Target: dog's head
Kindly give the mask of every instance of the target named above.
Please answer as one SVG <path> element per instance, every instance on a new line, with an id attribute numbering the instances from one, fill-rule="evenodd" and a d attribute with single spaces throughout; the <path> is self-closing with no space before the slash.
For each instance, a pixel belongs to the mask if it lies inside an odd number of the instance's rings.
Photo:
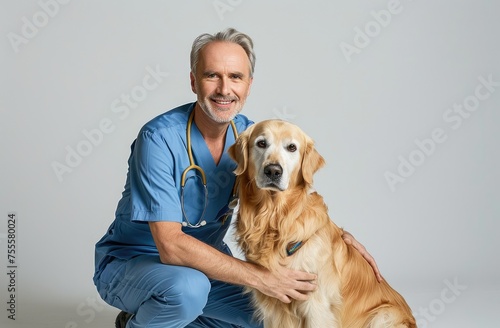
<path id="1" fill-rule="evenodd" d="M 253 125 L 241 134 L 234 145 L 229 148 L 229 155 L 237 162 L 236 175 L 246 175 L 249 181 L 255 181 L 256 188 L 278 191 L 284 191 L 298 186 L 307 187 L 312 185 L 314 173 L 325 164 L 323 157 L 316 150 L 312 139 L 308 136 L 297 126 L 287 122 L 278 120 L 267 120 Z"/>

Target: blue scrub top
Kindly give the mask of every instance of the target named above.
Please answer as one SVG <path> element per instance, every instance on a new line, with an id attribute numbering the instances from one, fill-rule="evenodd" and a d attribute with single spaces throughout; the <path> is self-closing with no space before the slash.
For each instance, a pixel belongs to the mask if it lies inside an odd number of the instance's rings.
<path id="1" fill-rule="evenodd" d="M 141 129 L 137 138 L 131 146 L 131 154 L 128 161 L 129 167 L 125 186 L 115 214 L 115 219 L 102 239 L 97 243 L 95 256 L 96 274 L 113 258 L 127 259 L 144 254 L 159 254 L 147 223 L 151 221 L 160 221 L 183 222 L 183 216 L 181 208 L 181 174 L 190 165 L 186 145 L 186 130 L 188 118 L 196 103 L 190 103 L 176 108 L 158 116 L 149 122 Z M 193 121 L 191 132 L 191 143 L 195 164 L 203 168 L 207 179 L 208 201 L 204 219 L 208 224 L 199 228 L 182 227 L 184 232 L 221 250 L 225 247 L 222 241 L 227 230 L 230 220 L 221 220 L 228 211 L 227 206 L 235 180 L 233 172 L 237 164 L 227 155 L 227 150 L 235 141 L 233 132 L 230 125 L 226 134 L 225 148 L 220 162 L 217 166 L 200 132 Z M 185 191 L 185 209 L 189 220 L 193 225 L 197 223 L 203 211 L 205 197 L 202 182 L 197 171 L 191 170 L 187 175 Z M 238 115 L 233 119 L 239 134 L 254 123 L 243 115 Z"/>

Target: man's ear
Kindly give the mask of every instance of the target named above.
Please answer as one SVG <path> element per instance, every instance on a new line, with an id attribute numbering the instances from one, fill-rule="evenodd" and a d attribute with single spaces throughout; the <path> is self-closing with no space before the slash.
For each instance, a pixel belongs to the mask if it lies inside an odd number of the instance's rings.
<path id="1" fill-rule="evenodd" d="M 302 162 L 302 175 L 304 180 L 307 184 L 312 185 L 313 181 L 313 176 L 319 169 L 325 165 L 325 161 L 323 157 L 319 154 L 315 147 L 312 139 L 307 138 L 306 146 L 303 157 Z"/>
<path id="2" fill-rule="evenodd" d="M 249 80 L 249 84 L 246 96 L 247 98 L 250 95 L 253 81 L 253 77 L 252 76 Z"/>
<path id="3" fill-rule="evenodd" d="M 228 150 L 230 157 L 237 163 L 237 167 L 234 172 L 237 175 L 241 175 L 246 171 L 247 167 L 248 157 L 249 157 L 248 152 L 249 151 L 248 146 L 248 141 L 254 126 L 252 125 L 239 135 L 235 142 Z"/>
<path id="4" fill-rule="evenodd" d="M 190 73 L 190 82 L 191 88 L 193 92 L 193 93 L 197 94 L 196 87 L 196 82 L 194 74 L 191 71 Z"/>

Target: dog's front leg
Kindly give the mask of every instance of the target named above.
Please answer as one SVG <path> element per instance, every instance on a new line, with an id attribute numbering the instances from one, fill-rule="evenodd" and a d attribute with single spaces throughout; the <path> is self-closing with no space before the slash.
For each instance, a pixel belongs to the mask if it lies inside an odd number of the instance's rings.
<path id="1" fill-rule="evenodd" d="M 325 309 L 309 313 L 306 318 L 303 327 L 306 328 L 315 328 L 322 327 L 337 328 L 341 328 L 341 324 L 339 319 L 332 313 L 330 309 L 326 308 Z"/>
<path id="2" fill-rule="evenodd" d="M 338 310 L 339 307 L 333 305 L 324 298 L 320 300 L 313 298 L 304 303 L 300 310 L 303 315 L 304 320 L 304 324 L 299 327 L 308 328 L 317 328 L 321 327 L 336 328 L 341 328 L 340 314 Z"/>
<path id="3" fill-rule="evenodd" d="M 306 318 L 305 322 L 304 323 L 303 328 L 316 328 L 320 327 L 337 328 L 342 328 L 341 324 L 337 318 L 333 315 L 325 310 L 325 312 L 317 315 L 315 316 L 312 314 Z"/>
<path id="4" fill-rule="evenodd" d="M 264 324 L 264 328 L 305 328 L 304 321 L 297 317 L 292 315 L 286 314 L 278 315 L 280 314 L 276 313 L 277 315 L 271 317 L 265 318 L 263 322 Z M 321 327 L 318 326 L 314 328 Z"/>

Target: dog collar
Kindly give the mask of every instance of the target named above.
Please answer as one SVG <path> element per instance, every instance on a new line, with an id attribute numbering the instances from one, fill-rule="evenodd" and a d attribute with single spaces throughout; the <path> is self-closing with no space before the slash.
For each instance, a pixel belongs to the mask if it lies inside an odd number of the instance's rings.
<path id="1" fill-rule="evenodd" d="M 303 246 L 304 242 L 300 241 L 299 242 L 293 243 L 293 242 L 288 244 L 286 248 L 287 255 L 290 256 L 292 255 L 297 251 Z"/>

